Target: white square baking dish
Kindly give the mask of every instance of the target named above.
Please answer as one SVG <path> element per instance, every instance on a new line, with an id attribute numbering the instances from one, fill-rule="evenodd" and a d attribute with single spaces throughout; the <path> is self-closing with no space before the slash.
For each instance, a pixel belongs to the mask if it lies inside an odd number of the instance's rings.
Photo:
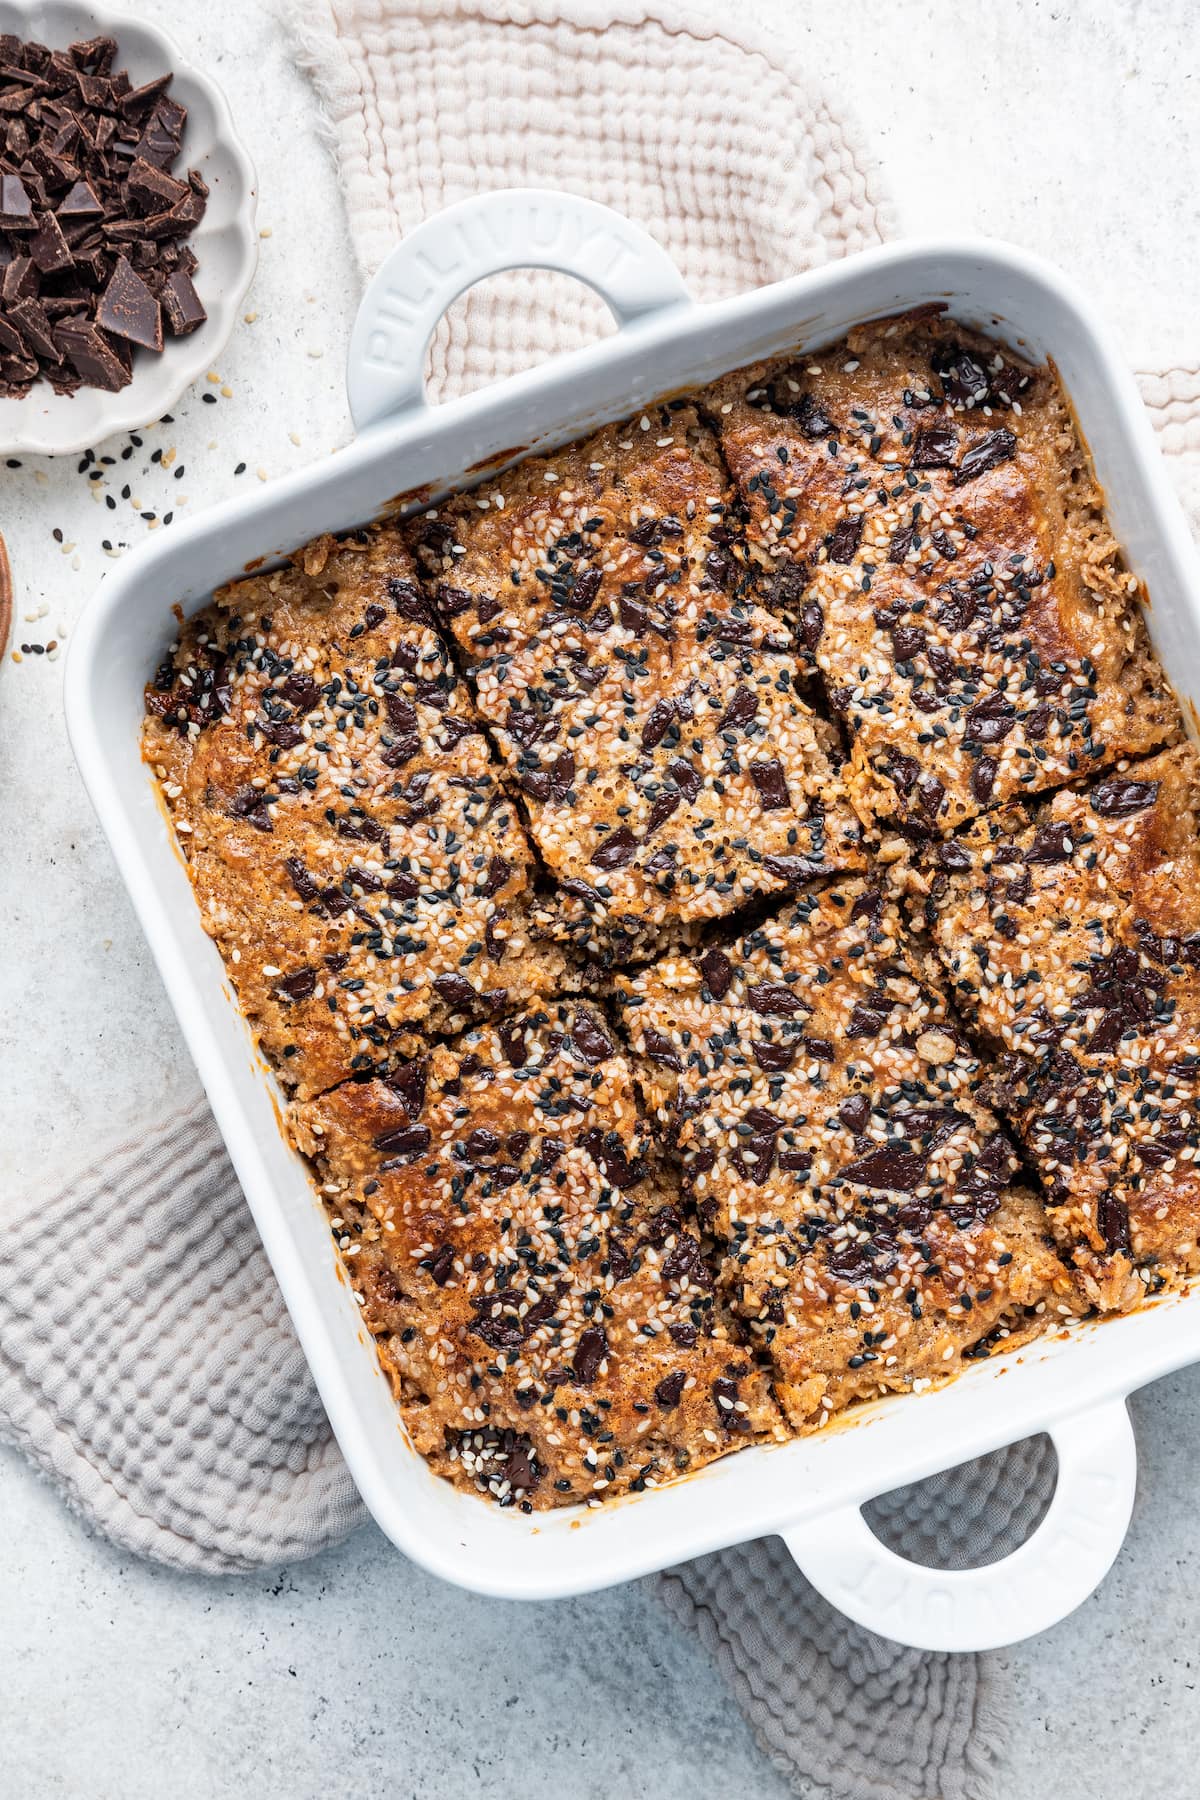
<path id="1" fill-rule="evenodd" d="M 1109 499 L 1112 524 L 1150 598 L 1150 635 L 1191 717 L 1192 668 L 1200 668 L 1200 565 L 1131 377 L 1088 306 L 1053 269 L 1020 251 L 984 242 L 900 243 L 716 305 L 693 305 L 665 254 L 639 229 L 590 201 L 531 190 L 476 196 L 423 225 L 393 254 L 367 291 L 352 338 L 348 385 L 359 438 L 336 458 L 177 526 L 120 564 L 91 600 L 71 649 L 66 678 L 67 719 L 75 755 L 157 960 L 346 1459 L 377 1522 L 402 1550 L 438 1574 L 485 1594 L 545 1599 L 599 1588 L 740 1541 L 780 1532 L 810 1579 L 833 1603 L 870 1628 L 919 1648 L 976 1649 L 1011 1642 L 1056 1622 L 1091 1593 L 1116 1556 L 1132 1510 L 1136 1454 L 1124 1399 L 1133 1388 L 1200 1357 L 1200 1297 L 1186 1294 L 973 1367 L 945 1390 L 877 1403 L 816 1438 L 741 1452 L 674 1486 L 604 1507 L 525 1516 L 448 1486 L 412 1450 L 335 1255 L 321 1202 L 278 1128 L 277 1093 L 237 1009 L 138 747 L 143 686 L 173 633 L 172 606 L 200 607 L 215 586 L 318 535 L 368 520 L 399 494 L 429 500 L 522 451 L 551 448 L 659 397 L 789 346 L 821 347 L 858 322 L 933 301 L 1034 358 L 1055 360 Z M 878 1494 L 1042 1430 L 1051 1433 L 1059 1458 L 1058 1488 L 1045 1520 L 1020 1551 L 983 1569 L 948 1574 L 903 1562 L 874 1539 L 858 1508 Z M 610 304 L 620 328 L 612 338 L 492 388 L 433 409 L 423 399 L 424 348 L 441 312 L 468 285 L 504 267 L 553 266 L 591 283 Z"/>

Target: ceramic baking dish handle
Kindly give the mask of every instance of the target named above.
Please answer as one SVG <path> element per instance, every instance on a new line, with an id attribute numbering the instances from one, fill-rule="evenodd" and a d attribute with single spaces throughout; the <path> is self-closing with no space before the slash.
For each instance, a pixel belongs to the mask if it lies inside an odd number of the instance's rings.
<path id="1" fill-rule="evenodd" d="M 873 1632 L 921 1650 L 978 1651 L 1007 1645 L 1055 1625 L 1091 1595 L 1115 1560 L 1131 1517 L 1136 1477 L 1136 1444 L 1125 1401 L 1116 1399 L 1063 1420 L 1048 1428 L 1059 1461 L 1055 1491 L 1045 1518 L 1022 1546 L 996 1563 L 964 1571 L 944 1571 L 912 1563 L 881 1544 L 855 1505 L 783 1532 L 785 1542 L 805 1576 L 833 1606 Z"/>
<path id="2" fill-rule="evenodd" d="M 443 312 L 468 288 L 492 274 L 518 267 L 540 267 L 568 273 L 591 286 L 604 299 L 621 328 L 691 303 L 680 273 L 651 235 L 607 207 L 575 195 L 534 189 L 509 189 L 473 196 L 448 208 L 420 225 L 388 256 L 369 285 L 358 312 L 350 340 L 346 386 L 356 430 L 424 406 L 424 362 L 428 343 Z"/>

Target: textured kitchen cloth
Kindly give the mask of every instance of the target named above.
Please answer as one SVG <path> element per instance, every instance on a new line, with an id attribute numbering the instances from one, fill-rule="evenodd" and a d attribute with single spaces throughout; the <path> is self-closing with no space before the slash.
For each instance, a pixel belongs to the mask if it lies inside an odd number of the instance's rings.
<path id="1" fill-rule="evenodd" d="M 892 223 L 873 168 L 841 111 L 809 87 L 797 58 L 729 8 L 444 0 L 394 5 L 308 0 L 285 8 L 320 94 L 364 274 L 410 226 L 447 203 L 483 188 L 549 182 L 609 203 L 641 222 L 670 249 L 696 296 L 708 299 L 790 274 L 873 243 Z M 347 1534 L 365 1515 L 335 1446 L 248 1213 L 203 1101 L 104 1158 L 59 1197 L 33 1206 L 9 1233 L 0 1304 L 0 1436 L 22 1448 L 88 1522 L 128 1549 L 195 1572 L 245 1570 L 311 1554 Z M 999 1792 L 1003 1697 L 989 1658 L 921 1656 L 857 1630 L 812 1593 L 776 1539 L 709 1557 L 656 1579 L 658 1593 L 715 1655 L 763 1747 L 807 1800 L 989 1800 Z M 1020 1540 L 1045 1506 L 1053 1471 L 1045 1446 L 1037 1441 L 876 1503 L 872 1520 L 895 1547 L 921 1560 L 966 1567 Z M 493 281 L 460 303 L 433 345 L 431 388 L 440 396 L 495 378 L 610 327 L 589 291 L 555 276 Z M 1192 504 L 1200 502 L 1200 368 L 1143 375 L 1143 390 Z"/>
<path id="2" fill-rule="evenodd" d="M 8 1230 L 0 1305 L 0 1436 L 24 1451 L 87 1522 L 130 1551 L 196 1572 L 244 1571 L 314 1554 L 364 1521 L 366 1514 L 334 1443 L 264 1252 L 206 1104 L 196 1105 L 104 1157 L 56 1197 L 33 1207 Z M 990 1795 L 1000 1730 L 994 1680 L 981 1658 L 919 1655 L 861 1631 L 825 1605 L 798 1573 L 780 1542 L 774 1540 L 709 1557 L 654 1579 L 661 1596 L 716 1655 L 761 1742 L 805 1796 L 860 1800 L 980 1800 Z M 895 1546 L 919 1559 L 967 1565 L 1020 1540 L 1041 1511 L 1050 1469 L 1037 1441 L 880 1502 L 879 1523 Z"/>

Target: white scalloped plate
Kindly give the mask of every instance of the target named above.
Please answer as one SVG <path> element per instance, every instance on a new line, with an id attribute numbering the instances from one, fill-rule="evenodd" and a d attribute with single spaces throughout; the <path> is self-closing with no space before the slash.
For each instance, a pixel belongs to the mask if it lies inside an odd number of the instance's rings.
<path id="1" fill-rule="evenodd" d="M 161 355 L 138 351 L 131 383 L 117 394 L 82 387 L 75 395 L 56 395 L 46 382 L 38 383 L 24 399 L 0 399 L 0 453 L 68 454 L 77 452 L 116 434 L 141 428 L 169 410 L 186 388 L 212 366 L 230 335 L 256 267 L 258 247 L 255 219 L 257 190 L 254 168 L 237 134 L 225 98 L 212 80 L 187 61 L 174 41 L 155 27 L 100 6 L 76 4 L 71 0 L 0 0 L 0 30 L 60 48 L 97 35 L 111 35 L 118 44 L 117 67 L 126 69 L 135 86 L 170 69 L 174 73 L 170 96 L 187 109 L 188 116 L 178 168 L 197 168 L 210 188 L 205 217 L 189 240 L 199 262 L 195 285 L 209 316 L 190 336 L 168 339 Z"/>

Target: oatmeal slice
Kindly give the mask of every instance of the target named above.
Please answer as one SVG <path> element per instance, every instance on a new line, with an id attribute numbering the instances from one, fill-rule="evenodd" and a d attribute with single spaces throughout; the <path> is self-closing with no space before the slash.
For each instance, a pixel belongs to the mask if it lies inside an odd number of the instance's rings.
<path id="1" fill-rule="evenodd" d="M 1094 772 L 1123 756 L 1152 750 L 1178 729 L 1178 710 L 1146 637 L 1134 579 L 1125 569 L 1064 395 L 1051 369 L 1032 367 L 947 319 L 913 316 L 857 328 L 843 343 L 792 361 L 784 359 L 730 375 L 703 396 L 742 499 L 749 557 L 759 565 L 763 603 L 786 618 L 816 664 L 853 743 L 851 794 L 863 818 L 942 834 L 984 810 Z"/>
<path id="2" fill-rule="evenodd" d="M 1048 1189 L 1052 1229 L 1076 1266 L 1088 1297 L 1105 1308 L 1128 1307 L 1200 1264 L 1200 848 L 1197 838 L 1200 768 L 1191 745 L 1179 745 L 1143 762 L 1124 764 L 1083 792 L 1061 791 L 1031 815 L 1017 808 L 975 823 L 967 833 L 928 852 L 923 871 L 924 913 L 964 1019 L 1003 1056 L 996 1095 Z"/>
<path id="3" fill-rule="evenodd" d="M 724 916 L 760 893 L 780 892 L 818 872 L 862 866 L 861 828 L 846 798 L 838 768 L 837 737 L 802 698 L 799 666 L 785 629 L 740 593 L 746 577 L 732 552 L 725 478 L 711 435 L 681 402 L 517 467 L 416 524 L 415 536 L 442 615 L 453 631 L 480 706 L 517 784 L 540 856 L 562 889 L 561 926 L 593 953 L 615 960 L 653 948 L 664 932 Z"/>
<path id="4" fill-rule="evenodd" d="M 723 1251 L 722 1287 L 773 1364 L 777 1396 L 795 1430 L 816 1429 L 850 1401 L 923 1386 L 959 1371 L 964 1357 L 1015 1344 L 1073 1309 L 1072 1282 L 1050 1245 L 1042 1205 L 1019 1181 L 1017 1159 L 994 1117 L 975 1094 L 982 1072 L 907 943 L 896 902 L 864 880 L 810 890 L 773 919 L 728 946 L 674 957 L 620 979 L 625 1021 L 660 1128 L 669 1134 L 702 1223 Z"/>
<path id="5" fill-rule="evenodd" d="M 206 924 L 222 952 L 244 1010 L 287 1083 L 311 1095 L 350 1075 L 388 1067 L 414 1029 L 442 1031 L 576 985 L 560 950 L 532 937 L 533 858 L 470 699 L 429 616 L 407 552 L 391 532 L 364 532 L 337 543 L 323 539 L 282 569 L 233 584 L 188 623 L 148 692 L 143 753 L 159 774 Z"/>
<path id="6" fill-rule="evenodd" d="M 479 1026 L 398 1070 L 389 1082 L 350 1083 L 294 1112 L 294 1134 L 315 1161 L 351 1277 L 417 1447 L 439 1472 L 527 1510 L 649 1488 L 782 1427 L 763 1372 L 731 1331 L 695 1234 L 683 1216 L 677 1183 L 659 1165 L 636 1099 L 630 1064 L 599 1015 L 580 1004 L 557 1004 L 502 1023 Z"/>

